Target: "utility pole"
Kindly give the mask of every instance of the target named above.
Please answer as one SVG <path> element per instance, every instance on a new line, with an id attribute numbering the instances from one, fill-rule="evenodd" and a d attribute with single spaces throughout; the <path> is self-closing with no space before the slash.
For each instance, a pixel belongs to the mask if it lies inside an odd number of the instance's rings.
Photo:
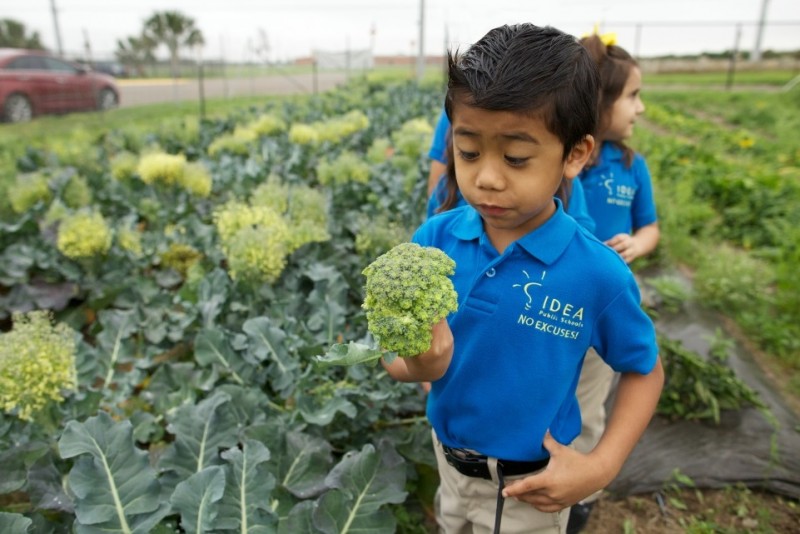
<path id="1" fill-rule="evenodd" d="M 63 57 L 64 55 L 59 23 L 57 10 L 55 4 L 55 0 L 50 0 L 51 9 L 53 20 L 58 52 L 59 57 Z"/>
<path id="2" fill-rule="evenodd" d="M 757 28 L 756 40 L 753 51 L 751 55 L 751 62 L 758 62 L 761 58 L 761 48 L 764 29 L 766 21 L 766 16 L 769 0 L 762 0 L 762 3 L 760 17 Z"/>
<path id="3" fill-rule="evenodd" d="M 416 70 L 416 76 L 418 83 L 422 80 L 424 73 L 425 66 L 424 45 L 424 31 L 425 9 L 425 0 L 420 0 L 419 26 L 418 51 Z"/>
<path id="4" fill-rule="evenodd" d="M 84 50 L 85 60 L 88 66 L 93 67 L 93 60 L 88 32 L 84 27 L 83 31 L 84 45 Z"/>

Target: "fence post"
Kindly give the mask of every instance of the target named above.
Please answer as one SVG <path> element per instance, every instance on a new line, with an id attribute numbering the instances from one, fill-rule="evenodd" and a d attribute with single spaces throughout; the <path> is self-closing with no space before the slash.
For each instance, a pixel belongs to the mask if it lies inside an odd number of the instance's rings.
<path id="1" fill-rule="evenodd" d="M 736 27 L 735 40 L 734 45 L 731 56 L 726 83 L 726 89 L 730 90 L 733 84 L 735 72 L 737 56 L 738 56 L 740 39 L 741 35 L 741 23 L 738 23 Z"/>

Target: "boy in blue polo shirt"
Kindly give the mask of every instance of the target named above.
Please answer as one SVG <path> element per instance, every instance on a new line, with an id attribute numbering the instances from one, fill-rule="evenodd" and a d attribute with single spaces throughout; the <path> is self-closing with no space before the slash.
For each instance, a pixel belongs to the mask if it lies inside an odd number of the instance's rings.
<path id="1" fill-rule="evenodd" d="M 437 502 L 437 521 L 444 532 L 499 532 L 501 519 L 504 533 L 565 532 L 569 506 L 607 485 L 617 474 L 653 415 L 664 380 L 652 322 L 640 308 L 639 292 L 630 270 L 620 256 L 567 216 L 555 194 L 563 178 L 574 179 L 594 150 L 598 73 L 583 47 L 572 37 L 555 29 L 525 24 L 495 28 L 460 56 L 450 58 L 446 110 L 452 124 L 456 175 L 460 192 L 468 204 L 430 218 L 416 232 L 412 241 L 441 249 L 457 262 L 452 279 L 459 296 L 459 311 L 434 326 L 432 348 L 417 357 L 395 359 L 384 366 L 393 378 L 403 381 L 432 381 L 426 412 L 432 425 L 441 482 Z M 575 392 L 585 352 L 591 346 L 621 375 L 615 406 L 602 439 L 590 453 L 583 454 L 568 446 L 580 432 L 581 420 Z"/>

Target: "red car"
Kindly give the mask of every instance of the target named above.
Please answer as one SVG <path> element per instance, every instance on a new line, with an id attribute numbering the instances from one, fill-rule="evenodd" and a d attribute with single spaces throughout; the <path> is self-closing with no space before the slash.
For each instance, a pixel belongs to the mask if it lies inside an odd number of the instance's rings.
<path id="1" fill-rule="evenodd" d="M 0 113 L 6 122 L 21 122 L 30 120 L 34 116 L 43 114 L 93 110 L 106 110 L 117 106 L 119 101 L 119 91 L 113 77 L 92 71 L 89 69 L 55 57 L 45 51 L 5 48 L 0 49 Z"/>

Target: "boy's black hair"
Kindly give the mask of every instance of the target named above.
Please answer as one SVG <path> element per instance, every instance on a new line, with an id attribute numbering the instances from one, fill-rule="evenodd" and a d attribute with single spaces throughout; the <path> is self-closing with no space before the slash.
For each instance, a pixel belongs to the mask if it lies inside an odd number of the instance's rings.
<path id="1" fill-rule="evenodd" d="M 506 111 L 542 117 L 548 130 L 558 137 L 564 146 L 563 158 L 567 158 L 572 148 L 596 129 L 599 86 L 598 68 L 586 50 L 575 38 L 552 27 L 540 27 L 529 23 L 496 27 L 460 55 L 451 51 L 448 56 L 448 88 L 444 108 L 452 123 L 453 100 L 460 98 L 470 106 L 493 111 Z"/>

